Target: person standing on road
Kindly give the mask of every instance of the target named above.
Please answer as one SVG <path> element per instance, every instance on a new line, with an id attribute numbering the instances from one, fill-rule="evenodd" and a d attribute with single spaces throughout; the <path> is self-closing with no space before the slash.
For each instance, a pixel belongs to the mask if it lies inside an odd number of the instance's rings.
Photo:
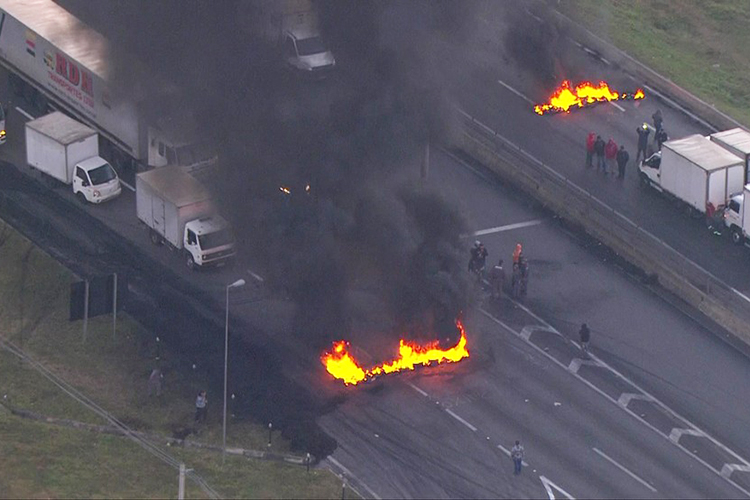
<path id="1" fill-rule="evenodd" d="M 503 268 L 503 259 L 500 259 L 497 265 L 493 267 L 489 275 L 492 291 L 492 298 L 496 300 L 500 299 L 504 285 L 505 277 L 505 272 Z"/>
<path id="2" fill-rule="evenodd" d="M 511 450 L 511 458 L 514 464 L 514 474 L 518 476 L 521 472 L 524 456 L 524 447 L 521 445 L 519 440 L 516 440 L 514 445 Z"/>
<path id="3" fill-rule="evenodd" d="M 606 168 L 604 160 L 605 148 L 605 143 L 601 136 L 597 136 L 594 145 L 594 151 L 596 156 L 597 164 L 597 170 L 604 169 L 606 173 Z"/>
<path id="4" fill-rule="evenodd" d="M 656 134 L 662 129 L 663 123 L 663 117 L 660 109 L 657 109 L 657 110 L 652 116 Z"/>
<path id="5" fill-rule="evenodd" d="M 586 323 L 583 323 L 581 327 L 579 332 L 581 347 L 587 357 L 588 357 L 588 352 L 590 337 L 590 331 Z"/>
<path id="6" fill-rule="evenodd" d="M 638 147 L 637 151 L 636 164 L 638 164 L 641 154 L 643 154 L 643 159 L 644 161 L 647 157 L 648 138 L 650 133 L 650 129 L 647 123 L 644 122 L 641 126 L 636 129 L 638 136 Z"/>
<path id="7" fill-rule="evenodd" d="M 587 137 L 586 142 L 586 161 L 585 165 L 587 169 L 593 166 L 594 145 L 596 140 L 596 135 L 594 132 L 590 132 Z"/>
<path id="8" fill-rule="evenodd" d="M 662 145 L 665 142 L 669 140 L 668 134 L 664 128 L 661 128 L 661 129 L 657 131 L 655 135 L 655 139 L 657 144 L 658 151 L 661 151 Z"/>
<path id="9" fill-rule="evenodd" d="M 610 173 L 614 174 L 614 170 L 616 158 L 618 151 L 618 145 L 611 136 L 605 147 L 605 157 L 606 161 L 605 168 L 605 175 Z"/>
<path id="10" fill-rule="evenodd" d="M 618 179 L 624 179 L 626 166 L 629 160 L 629 153 L 625 150 L 624 145 L 621 145 L 618 152 L 617 151 L 616 159 L 618 167 Z"/>
<path id="11" fill-rule="evenodd" d="M 513 265 L 518 264 L 519 259 L 522 252 L 522 247 L 521 243 L 517 243 L 517 244 L 514 251 L 512 255 Z"/>
<path id="12" fill-rule="evenodd" d="M 195 404 L 196 410 L 195 416 L 194 420 L 196 424 L 205 423 L 207 412 L 207 394 L 205 390 L 201 390 L 197 395 Z"/>

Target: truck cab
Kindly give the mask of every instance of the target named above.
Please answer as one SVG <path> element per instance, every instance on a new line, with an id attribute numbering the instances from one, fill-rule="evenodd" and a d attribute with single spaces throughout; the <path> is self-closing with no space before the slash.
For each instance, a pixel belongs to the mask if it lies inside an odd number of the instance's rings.
<path id="1" fill-rule="evenodd" d="M 733 195 L 728 201 L 722 215 L 725 227 L 729 229 L 730 238 L 733 243 L 738 245 L 746 242 L 746 229 L 744 226 L 745 217 L 744 200 L 745 195 L 748 191 L 747 186 L 744 192 Z"/>
<path id="2" fill-rule="evenodd" d="M 234 238 L 228 222 L 219 215 L 213 215 L 209 217 L 204 217 L 185 223 L 183 246 L 185 253 L 187 266 L 191 269 L 223 265 L 236 254 Z"/>
<path id="3" fill-rule="evenodd" d="M 332 71 L 336 64 L 335 58 L 321 37 L 316 31 L 304 29 L 285 30 L 283 37 L 283 45 L 284 59 L 288 67 L 303 72 L 304 76 L 323 77 Z"/>
<path id="4" fill-rule="evenodd" d="M 639 177 L 642 185 L 645 187 L 651 186 L 660 191 L 662 191 L 660 179 L 661 152 L 656 152 L 644 160 L 643 159 L 639 165 Z"/>
<path id="5" fill-rule="evenodd" d="M 115 170 L 107 161 L 98 156 L 87 159 L 76 164 L 74 168 L 73 183 L 73 191 L 77 198 L 83 202 L 88 202 L 97 204 L 115 198 L 121 194 L 121 186 L 119 178 Z"/>

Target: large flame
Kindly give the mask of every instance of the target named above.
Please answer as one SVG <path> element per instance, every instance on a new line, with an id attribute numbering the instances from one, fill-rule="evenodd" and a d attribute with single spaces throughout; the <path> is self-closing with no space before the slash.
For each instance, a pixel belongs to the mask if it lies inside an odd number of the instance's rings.
<path id="1" fill-rule="evenodd" d="M 565 80 L 558 89 L 555 90 L 551 96 L 548 103 L 534 106 L 534 111 L 541 115 L 550 112 L 569 112 L 571 107 L 583 107 L 594 103 L 628 99 L 643 99 L 645 95 L 642 89 L 637 89 L 635 93 L 630 94 L 626 93 L 621 94 L 610 89 L 608 84 L 602 80 L 597 87 L 590 82 L 581 82 L 575 88 L 571 89 L 569 80 Z"/>
<path id="2" fill-rule="evenodd" d="M 448 349 L 440 349 L 438 341 L 434 341 L 424 345 L 420 345 L 400 339 L 398 357 L 390 362 L 379 365 L 367 370 L 363 369 L 348 351 L 349 343 L 344 341 L 334 342 L 332 351 L 324 353 L 321 357 L 321 361 L 332 376 L 343 381 L 347 385 L 354 385 L 379 375 L 408 370 L 414 370 L 416 366 L 425 366 L 435 363 L 439 364 L 457 362 L 470 356 L 467 347 L 467 340 L 465 330 L 461 321 L 455 321 L 460 333 L 460 339 L 456 345 Z"/>

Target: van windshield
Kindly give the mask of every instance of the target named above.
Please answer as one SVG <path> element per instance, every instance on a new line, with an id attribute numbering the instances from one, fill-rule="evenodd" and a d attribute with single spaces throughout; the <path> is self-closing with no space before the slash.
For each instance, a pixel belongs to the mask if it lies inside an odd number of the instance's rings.
<path id="1" fill-rule="evenodd" d="M 104 164 L 88 172 L 93 186 L 100 185 L 109 182 L 117 177 L 116 173 L 113 168 L 109 163 L 104 163 Z"/>
<path id="2" fill-rule="evenodd" d="M 222 229 L 215 232 L 202 235 L 199 236 L 199 240 L 200 246 L 203 250 L 207 250 L 233 243 L 234 239 L 230 229 Z"/>
<path id="3" fill-rule="evenodd" d="M 328 50 L 323 41 L 319 36 L 309 38 L 297 40 L 297 50 L 299 56 L 307 56 L 326 52 Z"/>

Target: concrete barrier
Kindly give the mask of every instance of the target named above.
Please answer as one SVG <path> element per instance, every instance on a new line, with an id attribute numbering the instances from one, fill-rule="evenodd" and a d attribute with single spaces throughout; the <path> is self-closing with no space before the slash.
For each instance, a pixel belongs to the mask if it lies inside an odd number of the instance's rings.
<path id="1" fill-rule="evenodd" d="M 523 151 L 514 148 L 500 137 L 487 132 L 486 128 L 476 127 L 469 118 L 465 123 L 465 130 L 460 136 L 458 147 L 504 179 L 524 191 L 530 196 L 562 218 L 571 221 L 630 263 L 649 275 L 656 277 L 661 286 L 681 299 L 736 336 L 739 340 L 750 346 L 750 303 L 725 284 L 622 215 L 544 164 L 532 161 Z"/>

